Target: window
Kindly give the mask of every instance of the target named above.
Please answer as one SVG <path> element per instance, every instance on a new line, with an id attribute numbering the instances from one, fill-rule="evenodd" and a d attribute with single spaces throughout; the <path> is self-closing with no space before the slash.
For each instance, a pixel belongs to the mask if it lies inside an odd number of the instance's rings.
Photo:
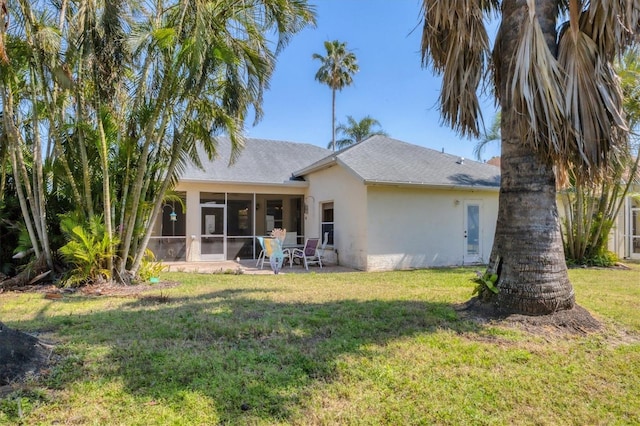
<path id="1" fill-rule="evenodd" d="M 327 203 L 322 203 L 321 207 L 322 211 L 321 234 L 321 241 L 322 241 L 326 232 L 328 232 L 328 245 L 334 245 L 334 202 L 329 202 Z"/>

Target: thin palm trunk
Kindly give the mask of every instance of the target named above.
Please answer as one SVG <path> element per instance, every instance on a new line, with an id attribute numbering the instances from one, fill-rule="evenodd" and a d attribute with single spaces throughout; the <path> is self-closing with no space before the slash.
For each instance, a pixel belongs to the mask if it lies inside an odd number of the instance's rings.
<path id="1" fill-rule="evenodd" d="M 155 221 L 157 220 L 163 205 L 163 197 L 156 197 L 150 216 L 150 222 L 140 243 L 140 246 L 136 252 L 136 256 L 130 270 L 133 275 L 137 274 L 137 272 L 145 256 L 145 252 L 151 237 Z M 158 193 L 162 194 L 166 194 L 172 182 L 172 177 L 174 174 L 183 148 L 184 142 L 183 138 L 179 138 L 172 144 L 172 154 L 170 162 L 167 168 L 165 176 Z"/>
<path id="2" fill-rule="evenodd" d="M 498 274 L 500 291 L 494 300 L 499 310 L 531 314 L 547 314 L 555 311 L 573 308 L 574 302 L 574 293 L 569 280 L 564 255 L 556 199 L 556 187 L 554 171 L 551 165 L 543 160 L 522 140 L 522 136 L 515 125 L 515 111 L 509 103 L 507 78 L 499 83 L 502 117 L 501 133 L 503 138 L 502 147 L 501 175 L 502 179 L 495 239 L 488 270 Z M 518 30 L 527 17 L 526 2 L 521 0 L 503 1 L 503 13 L 501 45 L 497 47 L 504 58 L 513 58 L 518 38 Z M 555 2 L 546 2 L 548 7 L 538 7 L 538 13 L 542 27 L 551 48 L 555 50 Z M 503 76 L 509 75 L 510 60 L 504 60 L 500 71 Z"/>
<path id="3" fill-rule="evenodd" d="M 83 184 L 84 207 L 88 218 L 94 217 L 93 200 L 91 192 L 90 170 L 86 147 L 86 141 L 83 129 L 81 125 L 76 126 L 77 136 L 77 146 L 81 161 Z M 82 73 L 83 63 L 78 66 L 77 78 L 76 101 L 76 123 L 84 123 L 84 97 L 82 91 L 83 71 Z"/>
<path id="4" fill-rule="evenodd" d="M 35 218 L 32 220 L 33 209 L 30 203 L 33 199 L 29 178 L 22 155 L 22 145 L 21 136 L 12 118 L 15 117 L 13 95 L 11 88 L 7 85 L 2 92 L 3 108 L 3 117 L 11 158 L 13 174 L 17 193 L 22 214 L 35 255 L 39 257 L 42 252 L 37 233 L 33 225 Z"/>
<path id="5" fill-rule="evenodd" d="M 160 91 L 153 114 L 145 130 L 144 143 L 140 150 L 140 156 L 138 160 L 138 166 L 136 170 L 136 177 L 133 183 L 131 192 L 132 198 L 129 210 L 129 218 L 125 223 L 125 235 L 121 252 L 121 258 L 120 275 L 124 277 L 127 261 L 132 245 L 134 233 L 138 219 L 138 212 L 140 205 L 147 170 L 150 147 L 158 144 L 164 131 L 155 129 L 155 125 L 159 117 L 163 115 L 162 123 L 165 127 L 168 122 L 167 118 L 169 114 L 165 111 L 170 109 L 166 103 L 166 99 L 169 89 L 169 76 L 163 80 L 163 85 Z"/>
<path id="6" fill-rule="evenodd" d="M 49 243 L 49 239 L 47 225 L 47 216 L 43 167 L 43 158 L 41 138 L 39 129 L 40 127 L 39 116 L 36 108 L 32 110 L 33 134 L 33 165 L 34 169 L 33 176 L 33 189 L 35 199 L 33 205 L 34 211 L 35 227 L 41 242 L 41 246 L 48 266 L 53 269 L 53 259 Z M 36 88 L 32 87 L 33 104 L 37 105 L 35 97 Z M 34 87 L 37 81 L 34 77 L 33 83 Z M 32 69 L 32 77 L 36 76 Z"/>
<path id="7" fill-rule="evenodd" d="M 30 67 L 29 85 L 32 107 L 31 112 L 32 140 L 32 155 L 33 167 L 31 188 L 27 187 L 27 199 L 33 220 L 33 226 L 37 235 L 39 246 L 49 267 L 53 269 L 53 259 L 50 247 L 47 226 L 45 187 L 43 168 L 42 140 L 40 134 L 40 120 L 37 94 L 44 92 L 42 85 L 44 82 L 39 80 L 36 75 L 36 69 L 41 66 L 40 57 L 37 53 L 32 56 L 35 67 Z M 22 12 L 28 22 L 25 31 L 29 43 L 37 49 L 39 44 L 34 41 L 33 32 L 37 27 L 32 8 L 22 0 L 20 4 Z M 23 183 L 29 182 L 28 176 L 20 148 L 16 152 L 19 166 L 23 169 Z M 20 138 L 16 138 L 14 142 L 19 142 Z M 30 218 L 26 215 L 25 222 Z"/>
<path id="8" fill-rule="evenodd" d="M 336 94 L 336 90 L 332 88 L 332 150 L 336 152 L 336 120 L 335 116 Z"/>
<path id="9" fill-rule="evenodd" d="M 20 136 L 13 121 L 10 117 L 14 117 L 13 104 L 13 96 L 10 88 L 6 87 L 2 90 L 3 112 L 3 117 L 5 129 L 7 133 L 8 145 L 16 190 L 21 210 L 25 224 L 35 254 L 38 258 L 41 252 L 36 233 L 33 227 L 30 211 L 27 201 L 27 195 L 25 195 L 22 183 L 24 176 L 22 173 L 22 167 L 18 165 L 18 155 L 20 152 Z M 28 177 L 26 183 L 28 186 Z"/>
<path id="10" fill-rule="evenodd" d="M 100 144 L 100 152 L 102 171 L 103 197 L 104 209 L 103 207 L 104 216 L 105 233 L 110 240 L 113 236 L 112 221 L 110 192 L 111 184 L 110 186 L 109 163 L 107 142 L 102 119 L 98 112 L 97 123 L 99 132 Z M 108 269 L 111 273 L 114 269 L 113 257 L 109 256 L 107 260 Z M 101 108 L 98 104 L 97 111 Z"/>

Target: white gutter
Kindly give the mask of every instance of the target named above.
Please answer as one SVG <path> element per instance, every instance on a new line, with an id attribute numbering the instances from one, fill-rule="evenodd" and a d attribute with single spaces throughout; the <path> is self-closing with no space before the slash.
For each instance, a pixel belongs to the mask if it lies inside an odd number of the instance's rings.
<path id="1" fill-rule="evenodd" d="M 213 184 L 225 184 L 232 185 L 255 186 L 277 186 L 298 187 L 305 188 L 309 185 L 307 181 L 291 180 L 280 182 L 258 182 L 236 181 L 227 181 L 199 179 L 179 179 L 179 183 L 190 183 Z"/>

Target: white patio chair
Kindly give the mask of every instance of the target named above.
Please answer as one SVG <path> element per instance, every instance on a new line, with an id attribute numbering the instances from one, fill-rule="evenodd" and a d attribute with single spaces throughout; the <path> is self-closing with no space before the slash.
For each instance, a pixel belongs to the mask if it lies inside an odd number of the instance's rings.
<path id="1" fill-rule="evenodd" d="M 303 249 L 294 249 L 291 255 L 291 264 L 295 258 L 300 259 L 307 270 L 310 264 L 318 264 L 321 269 L 322 267 L 322 261 L 318 254 L 317 250 L 319 242 L 319 238 L 308 238 Z"/>

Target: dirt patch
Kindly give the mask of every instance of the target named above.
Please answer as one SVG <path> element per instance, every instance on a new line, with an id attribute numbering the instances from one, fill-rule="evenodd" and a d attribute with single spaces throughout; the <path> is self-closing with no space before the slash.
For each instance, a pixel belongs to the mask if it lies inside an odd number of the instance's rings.
<path id="1" fill-rule="evenodd" d="M 29 377 L 37 377 L 40 373 L 49 363 L 53 350 L 53 346 L 48 344 L 33 336 L 10 328 L 0 322 L 0 398 L 4 392 L 6 392 L 9 386 L 23 381 Z"/>
<path id="2" fill-rule="evenodd" d="M 506 314 L 497 312 L 491 305 L 479 302 L 476 298 L 457 306 L 455 308 L 460 318 L 483 324 L 494 323 L 517 327 L 534 334 L 548 334 L 554 332 L 583 335 L 604 330 L 602 324 L 597 320 L 585 309 L 576 304 L 573 309 L 561 311 L 546 315 L 535 316 L 516 314 Z"/>
<path id="3" fill-rule="evenodd" d="M 79 289 L 80 293 L 85 295 L 102 296 L 135 296 L 153 291 L 162 290 L 176 287 L 180 285 L 180 283 L 172 281 L 160 281 L 162 282 L 151 284 L 143 284 L 123 286 L 123 285 L 104 284 L 85 286 Z"/>
<path id="4" fill-rule="evenodd" d="M 151 284 L 146 283 L 134 285 L 121 285 L 104 283 L 88 285 L 77 288 L 60 288 L 54 285 L 38 285 L 26 286 L 11 290 L 15 292 L 20 292 L 43 293 L 45 298 L 53 300 L 64 298 L 65 295 L 78 294 L 89 296 L 135 296 L 158 290 L 163 290 L 176 287 L 181 284 L 174 281 L 160 281 L 162 282 Z"/>

